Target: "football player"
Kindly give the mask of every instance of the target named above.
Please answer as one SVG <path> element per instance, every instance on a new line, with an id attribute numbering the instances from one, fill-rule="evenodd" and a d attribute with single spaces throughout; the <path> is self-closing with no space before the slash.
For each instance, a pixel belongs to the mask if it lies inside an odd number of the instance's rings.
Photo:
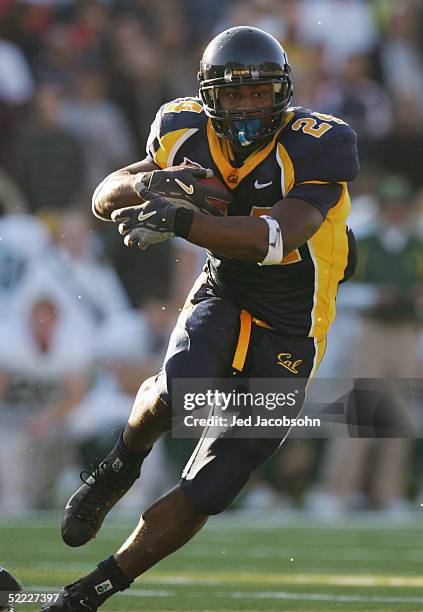
<path id="1" fill-rule="evenodd" d="M 206 270 L 194 286 L 172 334 L 163 366 L 158 375 L 142 383 L 126 426 L 115 447 L 68 501 L 62 525 L 62 537 L 69 546 L 81 546 L 96 536 L 106 515 L 140 475 L 141 465 L 156 440 L 171 427 L 171 387 L 173 379 L 238 377 L 310 380 L 314 376 L 325 350 L 327 332 L 334 318 L 338 285 L 352 270 L 346 219 L 351 208 L 347 185 L 357 174 L 359 168 L 355 133 L 339 118 L 290 105 L 293 91 L 290 66 L 284 49 L 271 35 L 252 27 L 235 27 L 220 34 L 206 47 L 198 74 L 200 98 L 180 98 L 161 107 L 152 126 L 144 160 L 110 174 L 99 186 L 93 196 L 94 215 L 116 222 L 126 244 L 144 248 L 177 235 L 209 251 Z M 271 456 L 287 435 L 289 428 L 281 428 L 276 438 L 238 438 L 223 434 L 217 437 L 203 436 L 185 469 L 179 484 L 145 511 L 138 526 L 116 553 L 100 563 L 94 571 L 64 589 L 63 604 L 46 606 L 45 610 L 95 610 L 116 591 L 127 589 L 136 577 L 189 541 L 211 516 L 226 509 L 258 466 Z M 206 215 L 201 178 L 212 173 L 224 182 L 233 197 L 226 216 Z M 175 206 L 175 193 L 183 200 L 184 193 L 198 209 Z M 290 414 L 294 418 L 302 407 L 300 400 Z M 300 387 L 303 401 L 306 384 Z"/>

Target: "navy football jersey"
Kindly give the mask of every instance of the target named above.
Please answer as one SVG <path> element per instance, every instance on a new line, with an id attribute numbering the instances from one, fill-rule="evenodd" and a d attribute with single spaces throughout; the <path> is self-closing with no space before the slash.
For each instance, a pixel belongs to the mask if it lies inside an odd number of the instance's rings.
<path id="1" fill-rule="evenodd" d="M 227 214 L 232 216 L 266 214 L 275 203 L 284 198 L 300 198 L 315 206 L 322 213 L 324 220 L 318 231 L 302 246 L 285 256 L 279 265 L 263 266 L 209 253 L 207 266 L 210 279 L 237 305 L 281 332 L 293 335 L 320 338 L 325 336 L 335 316 L 335 301 L 339 282 L 343 279 L 348 260 L 348 242 L 345 222 L 351 207 L 347 183 L 356 177 L 359 168 L 356 137 L 353 130 L 340 119 L 299 107 L 287 108 L 284 124 L 268 144 L 252 153 L 239 168 L 231 159 L 231 150 L 227 141 L 217 136 L 198 98 L 182 98 L 163 105 L 159 110 L 153 123 L 147 145 L 147 157 L 163 168 L 186 163 L 194 163 L 213 170 L 216 176 L 222 179 L 231 191 L 234 199 Z"/>

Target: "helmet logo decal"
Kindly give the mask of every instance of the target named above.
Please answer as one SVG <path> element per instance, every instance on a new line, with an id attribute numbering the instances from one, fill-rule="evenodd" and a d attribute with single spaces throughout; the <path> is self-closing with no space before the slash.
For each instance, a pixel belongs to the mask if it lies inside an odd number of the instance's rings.
<path id="1" fill-rule="evenodd" d="M 234 77 L 235 78 L 246 77 L 251 77 L 251 71 L 249 67 L 241 67 L 239 68 L 226 68 L 224 74 L 224 80 L 227 81 L 232 81 Z"/>
<path id="2" fill-rule="evenodd" d="M 247 77 L 248 78 L 260 78 L 260 72 L 257 68 L 253 67 L 247 67 L 229 68 L 229 67 L 225 69 L 224 75 L 224 79 L 226 82 L 230 82 L 234 79 L 243 78 Z"/>

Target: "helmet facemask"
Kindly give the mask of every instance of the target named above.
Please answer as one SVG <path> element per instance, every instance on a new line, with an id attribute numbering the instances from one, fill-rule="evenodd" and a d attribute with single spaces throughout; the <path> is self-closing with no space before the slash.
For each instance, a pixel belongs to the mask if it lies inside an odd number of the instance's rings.
<path id="1" fill-rule="evenodd" d="M 205 112 L 210 117 L 214 129 L 218 136 L 228 139 L 236 150 L 241 151 L 252 145 L 259 146 L 281 127 L 285 111 L 292 97 L 292 86 L 290 77 L 286 75 L 274 78 L 233 78 L 229 81 L 219 79 L 202 80 L 199 73 L 200 87 L 200 95 L 203 101 Z M 220 106 L 219 95 L 223 88 L 232 88 L 242 85 L 260 85 L 263 84 L 271 84 L 273 101 L 270 106 L 245 110 L 226 110 Z"/>

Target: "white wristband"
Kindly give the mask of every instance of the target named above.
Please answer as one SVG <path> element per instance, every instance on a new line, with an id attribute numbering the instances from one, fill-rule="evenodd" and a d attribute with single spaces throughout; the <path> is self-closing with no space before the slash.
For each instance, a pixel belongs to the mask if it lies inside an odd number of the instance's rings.
<path id="1" fill-rule="evenodd" d="M 266 215 L 261 215 L 260 219 L 264 220 L 268 225 L 269 229 L 269 248 L 266 257 L 258 265 L 273 265 L 280 264 L 283 258 L 283 241 L 281 229 L 277 220 L 273 217 Z"/>

